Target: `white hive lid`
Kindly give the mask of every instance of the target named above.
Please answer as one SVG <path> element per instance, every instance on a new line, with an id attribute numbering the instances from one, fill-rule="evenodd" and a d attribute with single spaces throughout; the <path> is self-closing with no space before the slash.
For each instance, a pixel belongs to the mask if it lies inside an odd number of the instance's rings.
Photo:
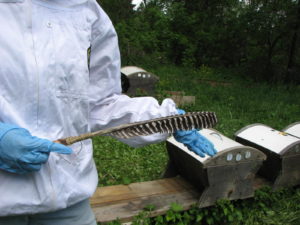
<path id="1" fill-rule="evenodd" d="M 283 129 L 283 131 L 292 135 L 300 138 L 300 122 L 296 122 Z"/>
<path id="2" fill-rule="evenodd" d="M 260 146 L 264 148 L 274 152 L 278 154 L 283 154 L 287 151 L 289 147 L 293 146 L 295 143 L 299 142 L 299 139 L 293 136 L 281 131 L 276 130 L 268 126 L 261 124 L 254 124 L 246 127 L 237 132 L 236 135 L 238 137 Z"/>
<path id="3" fill-rule="evenodd" d="M 135 73 L 144 72 L 148 72 L 143 69 L 135 66 L 125 66 L 127 67 L 122 67 L 121 70 L 121 72 L 127 76 L 128 76 Z"/>
<path id="4" fill-rule="evenodd" d="M 253 149 L 247 146 L 245 146 L 225 136 L 219 132 L 213 129 L 202 129 L 198 132 L 201 134 L 214 144 L 214 146 L 217 151 L 217 155 L 213 157 L 211 157 L 207 155 L 205 157 L 201 157 L 188 149 L 188 148 L 181 143 L 177 142 L 174 137 L 170 137 L 167 142 L 169 142 L 181 149 L 188 154 L 202 163 L 206 163 L 224 154 L 228 154 L 229 152 L 229 155 L 223 156 L 227 159 L 222 160 L 222 161 L 230 163 L 233 161 L 239 161 L 240 159 L 235 160 L 236 156 L 244 158 L 246 156 L 237 154 L 236 153 L 237 151 L 242 150 L 249 153 L 249 151 L 253 151 Z M 230 154 L 231 150 L 234 154 Z M 251 157 L 250 156 L 250 155 L 246 157 L 247 158 Z M 230 156 L 231 158 L 227 158 L 227 156 Z"/>

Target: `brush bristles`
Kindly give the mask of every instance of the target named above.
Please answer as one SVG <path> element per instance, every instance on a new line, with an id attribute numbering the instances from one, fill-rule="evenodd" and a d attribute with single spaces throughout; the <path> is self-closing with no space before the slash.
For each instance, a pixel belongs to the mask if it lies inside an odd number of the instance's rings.
<path id="1" fill-rule="evenodd" d="M 116 137 L 125 139 L 137 136 L 143 136 L 150 135 L 156 133 L 174 133 L 175 131 L 184 130 L 200 129 L 213 127 L 217 122 L 217 118 L 215 112 L 190 112 L 185 114 L 165 117 L 146 121 L 129 124 L 128 127 L 114 131 L 108 134 Z"/>

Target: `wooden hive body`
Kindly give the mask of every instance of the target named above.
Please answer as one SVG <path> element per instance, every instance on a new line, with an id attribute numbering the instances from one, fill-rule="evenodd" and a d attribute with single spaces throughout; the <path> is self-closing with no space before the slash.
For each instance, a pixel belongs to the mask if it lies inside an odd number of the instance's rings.
<path id="1" fill-rule="evenodd" d="M 245 145 L 248 145 L 258 149 L 265 153 L 267 157 L 258 173 L 260 175 L 267 179 L 273 183 L 273 188 L 276 189 L 284 187 L 299 185 L 300 183 L 300 139 L 296 137 L 285 132 L 279 131 L 272 128 L 268 126 L 261 124 L 253 124 L 240 129 L 235 135 L 235 140 Z"/>
<path id="2" fill-rule="evenodd" d="M 126 66 L 121 69 L 121 72 L 126 75 L 129 81 L 129 87 L 127 91 L 126 90 L 126 94 L 131 95 L 154 95 L 155 93 L 155 87 L 159 79 L 157 76 L 149 72 L 148 72 L 141 68 L 133 66 Z"/>
<path id="3" fill-rule="evenodd" d="M 170 159 L 169 166 L 166 172 L 166 177 L 179 174 L 195 186 L 202 193 L 198 203 L 199 208 L 212 205 L 219 199 L 228 199 L 232 200 L 237 199 L 242 199 L 252 197 L 254 193 L 253 187 L 253 183 L 255 175 L 266 156 L 260 151 L 254 148 L 242 145 L 212 129 L 204 129 L 199 132 L 213 143 L 218 152 L 213 158 L 208 156 L 202 158 L 190 151 L 182 144 L 178 142 L 172 137 L 167 142 L 167 148 Z"/>

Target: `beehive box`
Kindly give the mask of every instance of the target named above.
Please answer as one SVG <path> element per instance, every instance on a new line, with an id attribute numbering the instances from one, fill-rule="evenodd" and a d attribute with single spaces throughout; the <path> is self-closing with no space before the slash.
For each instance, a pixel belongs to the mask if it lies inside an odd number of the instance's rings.
<path id="1" fill-rule="evenodd" d="M 200 207 L 204 207 L 212 205 L 219 199 L 242 199 L 252 197 L 254 193 L 253 186 L 254 177 L 257 171 L 265 158 L 264 154 L 253 147 L 245 146 L 223 135 L 218 131 L 211 129 L 204 129 L 199 132 L 213 143 L 218 153 L 213 157 L 206 156 L 204 159 L 189 150 L 182 144 L 178 142 L 172 137 L 167 140 L 167 148 L 170 159 L 167 174 L 179 174 L 195 186 L 201 193 L 198 206 Z"/>
<path id="2" fill-rule="evenodd" d="M 135 96 L 138 95 L 154 95 L 155 93 L 155 87 L 159 79 L 157 76 L 141 68 L 134 66 L 127 66 L 121 68 L 121 73 L 125 74 L 127 77 L 129 81 L 129 87 L 127 91 L 125 92 L 126 94 Z"/>
<path id="3" fill-rule="evenodd" d="M 267 157 L 258 173 L 260 175 L 272 182 L 274 189 L 291 186 L 300 185 L 300 139 L 285 132 L 279 131 L 272 128 L 263 124 L 253 124 L 240 129 L 235 135 L 235 140 L 245 145 L 248 145 L 258 149 L 265 153 Z"/>
<path id="4" fill-rule="evenodd" d="M 296 137 L 300 138 L 300 122 L 296 122 L 292 124 L 291 124 L 285 128 L 284 127 L 283 131 Z"/>

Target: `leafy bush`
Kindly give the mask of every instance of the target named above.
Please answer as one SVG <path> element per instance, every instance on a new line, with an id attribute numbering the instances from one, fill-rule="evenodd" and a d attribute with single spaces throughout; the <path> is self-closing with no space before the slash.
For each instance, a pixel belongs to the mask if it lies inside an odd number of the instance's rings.
<path id="1" fill-rule="evenodd" d="M 246 74 L 256 80 L 296 83 L 300 82 L 299 74 L 300 40 L 299 36 L 300 18 L 300 1 L 289 0 L 267 1 L 263 0 L 249 1 L 228 0 L 218 1 L 210 1 L 188 0 L 181 1 L 165 0 L 156 0 L 142 1 L 147 4 L 135 11 L 130 6 L 130 1 L 102 0 L 100 2 L 111 17 L 116 27 L 119 37 L 123 65 L 138 64 L 150 58 L 158 63 L 165 62 L 196 68 L 202 65 L 231 68 L 236 67 L 243 68 Z"/>

